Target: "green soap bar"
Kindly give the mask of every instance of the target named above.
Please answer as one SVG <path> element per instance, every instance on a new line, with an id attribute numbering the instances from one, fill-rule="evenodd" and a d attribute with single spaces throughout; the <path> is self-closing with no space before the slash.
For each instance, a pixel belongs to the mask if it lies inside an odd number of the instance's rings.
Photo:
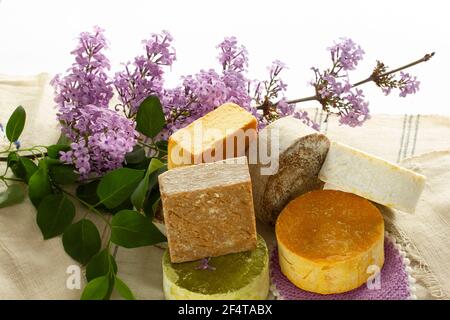
<path id="1" fill-rule="evenodd" d="M 258 235 L 257 248 L 254 250 L 248 251 L 210 258 L 208 265 L 214 269 L 199 269 L 200 260 L 191 262 L 179 263 L 171 263 L 167 249 L 163 257 L 163 266 L 166 298 L 180 298 L 187 299 L 191 298 L 191 293 L 193 299 L 226 298 L 248 299 L 257 298 L 264 298 L 267 296 L 266 287 L 268 288 L 268 251 L 264 239 Z M 255 290 L 262 290 L 261 293 L 251 291 Z"/>

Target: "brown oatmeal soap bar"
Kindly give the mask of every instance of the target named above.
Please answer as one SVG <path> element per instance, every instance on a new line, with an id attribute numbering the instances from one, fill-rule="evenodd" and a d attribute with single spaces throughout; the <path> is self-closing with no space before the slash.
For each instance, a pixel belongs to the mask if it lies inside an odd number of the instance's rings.
<path id="1" fill-rule="evenodd" d="M 203 258 L 256 249 L 257 240 L 251 181 L 246 157 L 239 157 L 216 162 L 178 168 L 170 170 L 159 176 L 159 182 L 170 255 L 170 259 L 172 263 L 191 261 Z"/>

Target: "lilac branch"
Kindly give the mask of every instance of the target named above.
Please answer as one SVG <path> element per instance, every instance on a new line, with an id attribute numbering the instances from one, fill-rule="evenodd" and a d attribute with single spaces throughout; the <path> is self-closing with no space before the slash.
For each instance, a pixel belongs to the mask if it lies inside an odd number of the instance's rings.
<path id="1" fill-rule="evenodd" d="M 351 87 L 357 87 L 366 83 L 370 82 L 375 81 L 380 78 L 386 77 L 393 74 L 421 63 L 428 61 L 435 55 L 435 52 L 431 52 L 433 53 L 426 54 L 420 59 L 400 67 L 378 75 L 374 75 L 373 73 L 367 78 L 361 81 L 354 83 Z M 289 100 L 285 101 L 289 104 L 293 104 L 317 100 L 315 101 L 320 101 L 320 96 L 316 93 L 315 95 L 305 97 L 296 99 Z M 264 110 L 268 107 L 273 107 L 273 105 L 265 104 L 265 103 L 256 107 L 259 110 Z"/>

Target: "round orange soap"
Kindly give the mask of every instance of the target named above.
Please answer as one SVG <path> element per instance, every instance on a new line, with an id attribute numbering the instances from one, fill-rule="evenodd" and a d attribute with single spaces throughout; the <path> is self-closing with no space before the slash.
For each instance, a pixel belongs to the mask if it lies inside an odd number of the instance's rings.
<path id="1" fill-rule="evenodd" d="M 291 201 L 283 210 L 277 220 L 275 230 L 278 244 L 279 262 L 283 274 L 294 284 L 301 289 L 322 294 L 332 294 L 346 292 L 361 286 L 374 274 L 374 270 L 381 270 L 384 262 L 384 220 L 378 208 L 369 201 L 354 194 L 333 190 L 318 190 L 304 194 Z"/>

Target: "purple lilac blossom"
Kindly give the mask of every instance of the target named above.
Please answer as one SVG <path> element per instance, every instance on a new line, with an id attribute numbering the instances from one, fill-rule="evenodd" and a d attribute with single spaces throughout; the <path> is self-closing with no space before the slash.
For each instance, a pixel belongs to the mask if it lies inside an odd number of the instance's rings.
<path id="1" fill-rule="evenodd" d="M 400 92 L 399 96 L 401 97 L 405 97 L 409 94 L 415 94 L 419 89 L 420 82 L 418 80 L 417 82 L 417 77 L 413 77 L 408 73 L 400 72 L 400 76 L 399 85 Z"/>
<path id="2" fill-rule="evenodd" d="M 74 165 L 81 178 L 84 179 L 94 176 L 101 176 L 111 170 L 121 167 L 125 158 L 125 154 L 133 150 L 138 135 L 133 121 L 122 116 L 110 109 L 93 105 L 87 105 L 80 109 L 79 113 L 73 120 L 68 133 L 72 140 L 71 146 L 71 150 L 66 152 L 61 152 L 60 160 L 65 163 Z"/>
<path id="3" fill-rule="evenodd" d="M 340 38 L 340 42 L 336 43 L 328 49 L 330 51 L 333 62 L 337 63 L 338 67 L 342 67 L 342 69 L 346 71 L 355 69 L 359 61 L 363 59 L 364 52 L 361 47 L 352 40 L 348 38 Z"/>
<path id="4" fill-rule="evenodd" d="M 257 115 L 257 109 L 251 106 L 251 99 L 248 93 L 248 85 L 249 81 L 245 75 L 248 62 L 247 52 L 244 46 L 239 45 L 235 37 L 229 37 L 218 45 L 220 51 L 218 59 L 222 66 L 222 71 L 218 73 L 215 69 L 201 70 L 199 73 L 182 77 L 182 84 L 178 87 L 169 90 L 165 90 L 161 96 L 162 102 L 166 116 L 167 122 L 166 130 L 160 136 L 166 136 L 213 110 L 224 103 L 229 102 L 235 103 L 246 109 L 253 114 Z"/>
<path id="5" fill-rule="evenodd" d="M 362 125 L 366 120 L 370 118 L 368 104 L 362 90 L 354 88 L 349 81 L 348 71 L 355 69 L 359 61 L 362 60 L 364 52 L 361 47 L 350 39 L 341 37 L 341 41 L 328 48 L 330 52 L 333 63 L 333 67 L 322 72 L 318 68 L 312 67 L 316 79 L 310 83 L 315 87 L 318 99 L 324 108 L 327 108 L 331 112 L 339 116 L 339 123 L 353 127 Z"/>
<path id="6" fill-rule="evenodd" d="M 199 265 L 195 268 L 198 270 L 209 270 L 213 271 L 217 269 L 209 264 L 210 260 L 209 256 L 208 258 L 205 258 L 201 259 Z"/>
<path id="7" fill-rule="evenodd" d="M 121 166 L 127 152 L 131 151 L 136 141 L 136 133 L 133 122 L 107 108 L 113 94 L 113 89 L 106 73 L 110 66 L 109 61 L 102 51 L 107 48 L 107 42 L 102 29 L 95 27 L 93 33 L 84 32 L 80 34 L 78 46 L 72 53 L 75 57 L 75 61 L 65 76 L 57 75 L 51 82 L 55 89 L 55 101 L 58 107 L 57 117 L 61 125 L 61 130 L 72 142 L 70 151 L 61 153 L 60 160 L 68 164 L 73 164 L 81 179 L 87 178 L 93 175 L 98 176 Z"/>
<path id="8" fill-rule="evenodd" d="M 284 94 L 287 88 L 287 85 L 279 76 L 282 70 L 286 69 L 286 65 L 279 60 L 275 60 L 268 68 L 269 74 L 269 81 L 258 81 L 254 82 L 255 99 L 258 104 L 264 103 L 264 100 L 279 99 L 276 105 L 276 114 L 275 118 L 279 117 L 292 116 L 300 120 L 305 124 L 316 130 L 320 130 L 318 124 L 311 120 L 307 112 L 300 110 L 293 104 L 289 104 Z M 270 121 L 258 114 L 259 123 L 259 127 L 262 128 L 266 126 Z"/>
<path id="9" fill-rule="evenodd" d="M 350 108 L 348 111 L 340 112 L 339 123 L 347 125 L 351 127 L 361 126 L 364 122 L 370 118 L 368 106 L 369 104 L 364 98 L 363 90 L 357 89 L 353 91 L 349 91 L 347 95 L 344 96 L 344 100 Z"/>
<path id="10" fill-rule="evenodd" d="M 145 54 L 135 57 L 133 64 L 129 62 L 124 65 L 124 70 L 115 74 L 113 82 L 127 117 L 132 118 L 136 113 L 139 106 L 144 99 L 153 94 L 161 97 L 163 94 L 163 86 L 164 82 L 163 77 L 164 71 L 163 67 L 170 67 L 176 59 L 175 49 L 172 46 L 173 37 L 168 31 L 164 31 L 160 34 L 152 34 L 151 38 L 142 42 L 145 49 Z"/>
<path id="11" fill-rule="evenodd" d="M 58 105 L 59 109 L 58 117 L 62 116 L 62 121 L 70 120 L 73 115 L 77 113 L 78 108 L 91 104 L 106 107 L 113 95 L 113 90 L 106 73 L 110 68 L 110 62 L 103 53 L 104 49 L 108 48 L 107 41 L 101 28 L 95 27 L 93 33 L 84 32 L 78 37 L 79 42 L 75 50 L 70 53 L 75 56 L 75 61 L 64 76 L 59 74 L 54 77 L 51 82 L 55 89 L 55 101 Z"/>

